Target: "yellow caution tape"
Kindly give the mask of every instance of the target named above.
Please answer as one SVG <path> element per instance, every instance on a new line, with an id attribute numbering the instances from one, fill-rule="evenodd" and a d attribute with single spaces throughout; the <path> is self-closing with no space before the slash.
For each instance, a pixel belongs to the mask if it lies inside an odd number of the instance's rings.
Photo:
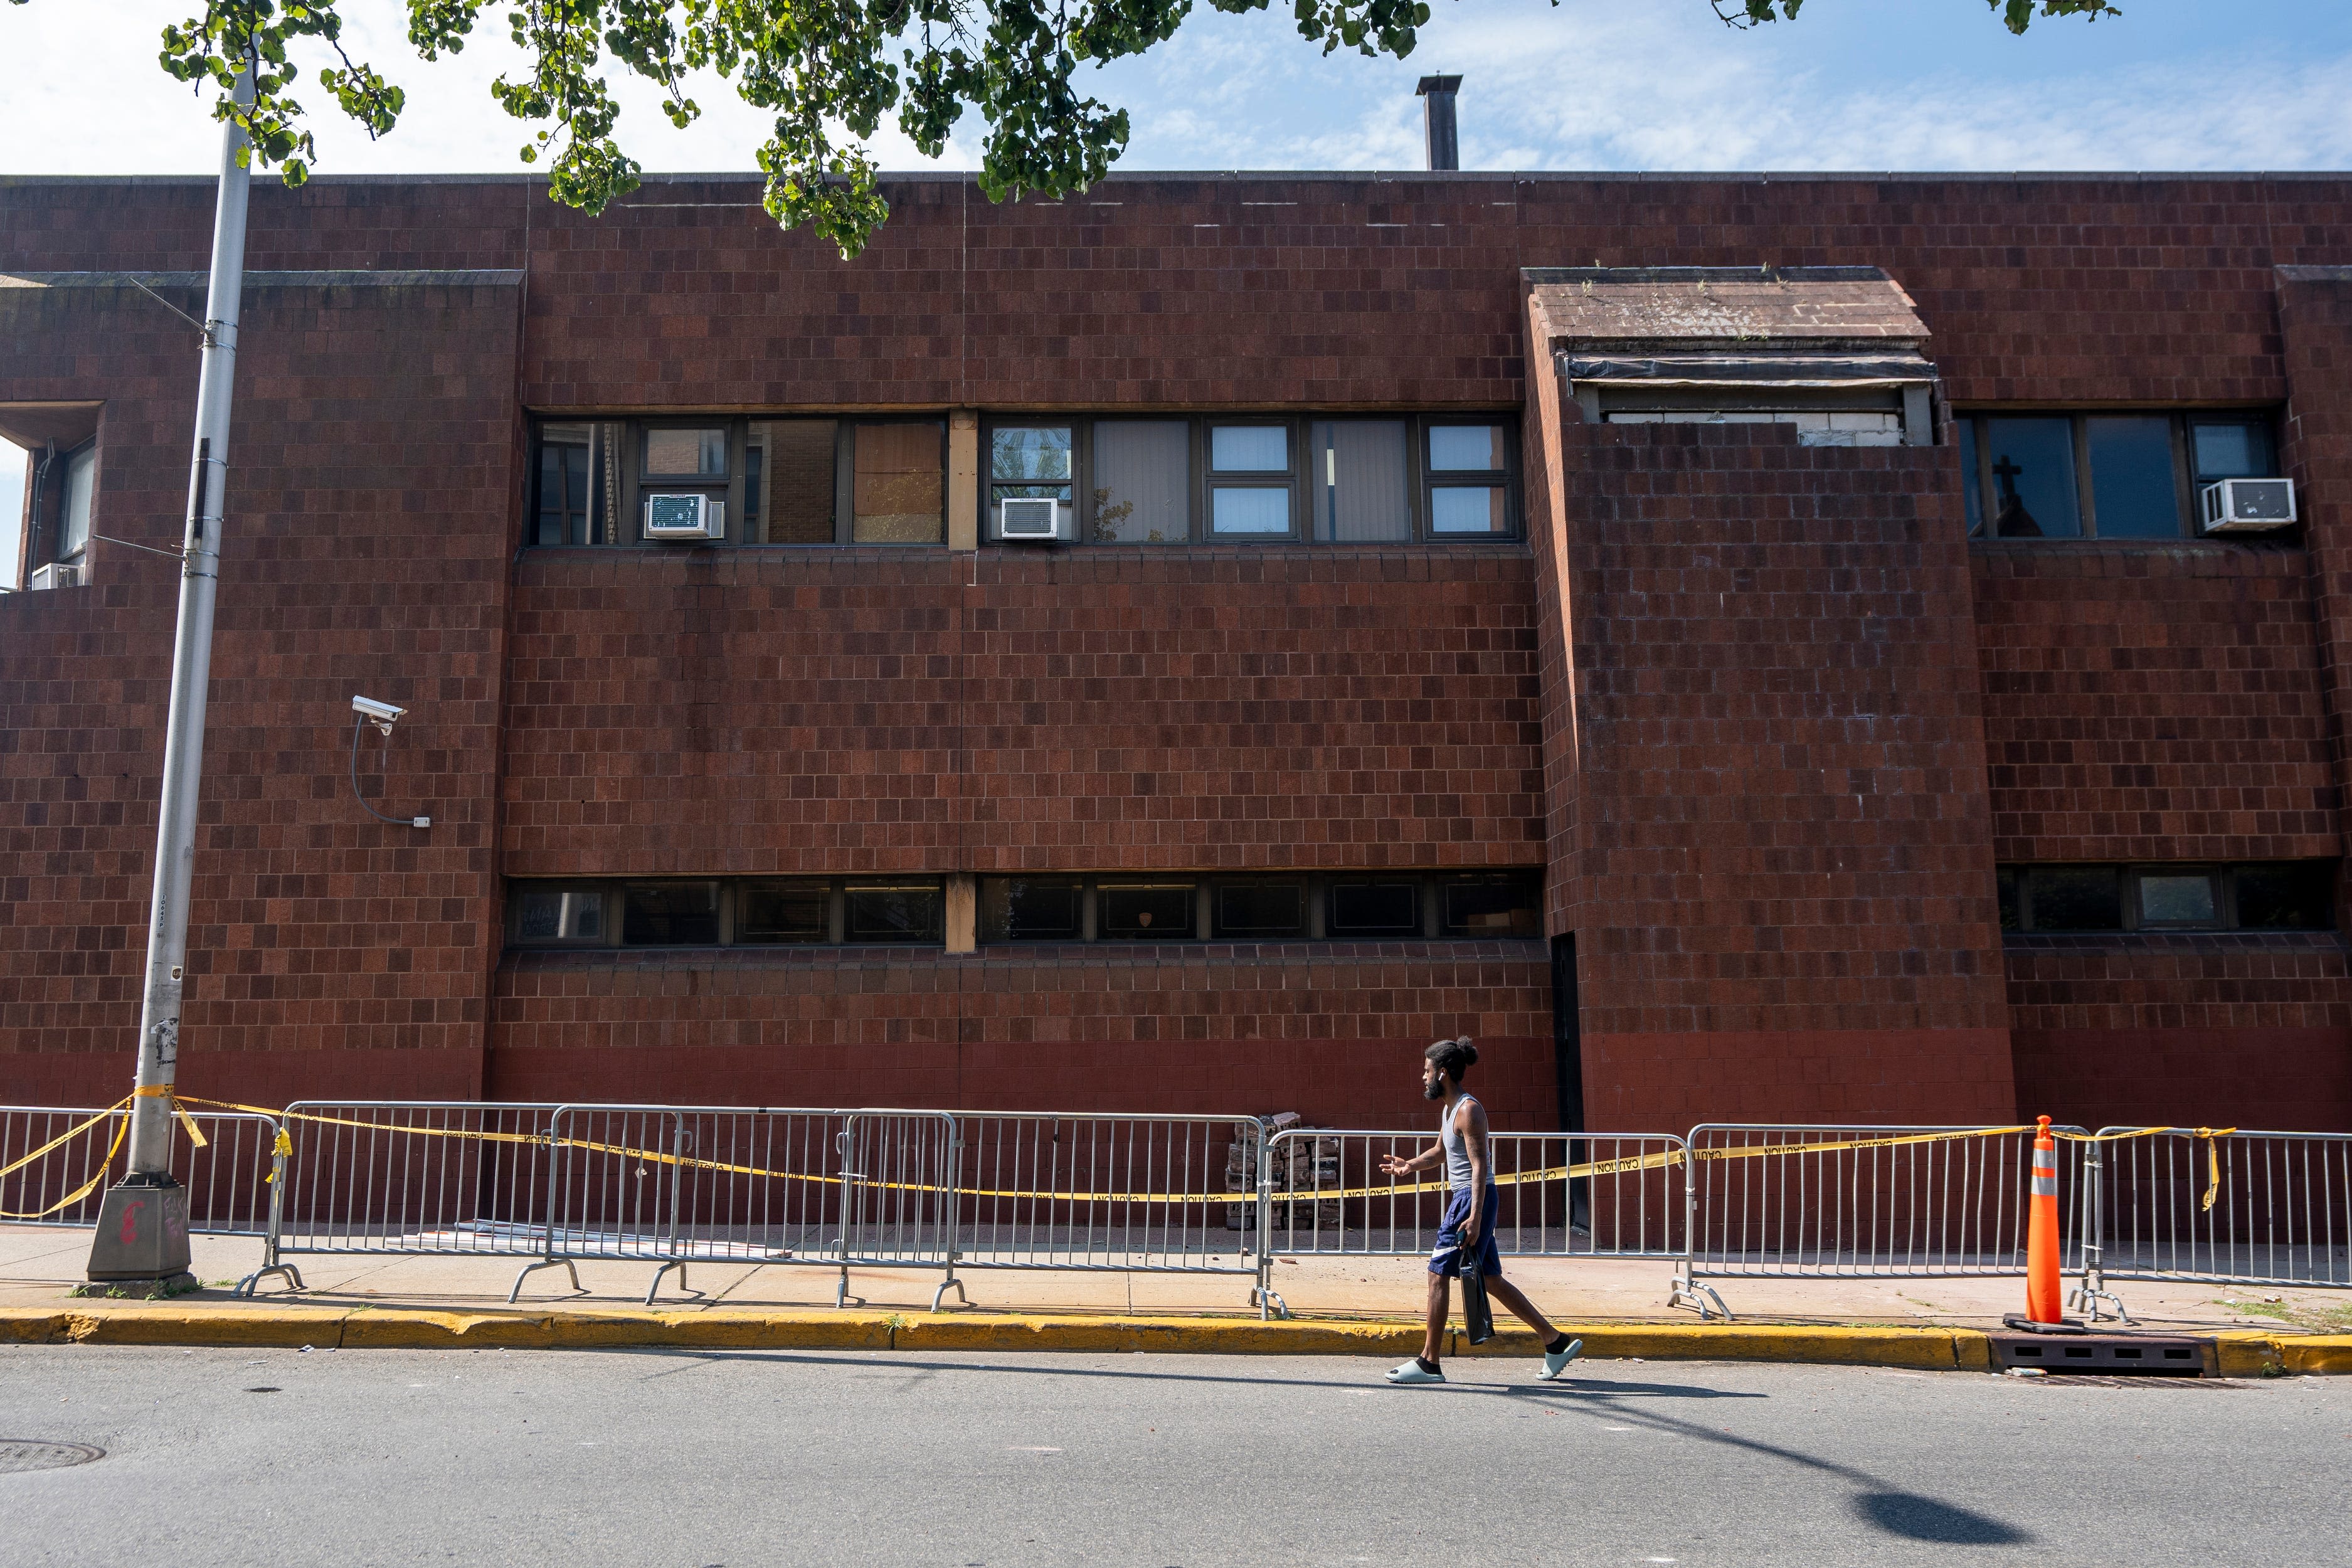
<path id="1" fill-rule="evenodd" d="M 105 1181 L 107 1173 L 127 1134 L 130 1120 L 124 1117 L 117 1126 L 111 1146 L 92 1177 L 63 1198 L 41 1210 L 22 1213 L 0 1209 L 0 1219 L 28 1220 L 44 1218 L 79 1202 Z M 28 1165 L 124 1110 L 131 1103 L 128 1098 L 93 1115 L 59 1136 L 0 1170 L 1 1178 Z"/>
<path id="2" fill-rule="evenodd" d="M 571 1149 L 700 1171 L 836 1186 L 856 1184 L 884 1191 L 939 1191 L 930 1184 L 852 1179 L 707 1159 L 604 1142 L 472 1129 L 388 1125 L 382 1122 L 186 1097 L 185 1103 L 364 1131 Z M 1496 1174 L 1495 1185 L 1521 1185 L 1667 1168 L 1685 1163 L 1853 1151 L 2033 1132 L 2037 1126 L 2015 1125 L 1808 1142 L 1661 1151 L 1638 1156 Z M 954 1196 L 1061 1202 L 1187 1205 L 1240 1204 L 1255 1201 L 1257 1189 L 1214 1193 L 1079 1193 L 974 1187 L 947 1189 Z M 1447 1192 L 1444 1183 L 1415 1182 L 1357 1187 L 1275 1189 L 1284 1202 L 1391 1198 Z M 2210 1178 L 2202 1206 L 2210 1211 L 2218 1194 L 2219 1169 L 2213 1141 L 2236 1131 L 2200 1128 L 2191 1134 L 2208 1144 Z M 2095 1142 L 2158 1135 L 2179 1129 L 2147 1128 L 2097 1134 L 2052 1130 L 2053 1139 Z M 278 1153 L 291 1154 L 291 1141 L 280 1128 Z M 169 1093 L 169 1085 L 135 1093 Z"/>
<path id="3" fill-rule="evenodd" d="M 131 1093 L 131 1099 L 161 1098 L 166 1100 L 172 1111 L 184 1130 L 194 1147 L 206 1147 L 208 1141 L 184 1108 L 182 1100 L 173 1094 L 173 1084 L 136 1086 Z"/>

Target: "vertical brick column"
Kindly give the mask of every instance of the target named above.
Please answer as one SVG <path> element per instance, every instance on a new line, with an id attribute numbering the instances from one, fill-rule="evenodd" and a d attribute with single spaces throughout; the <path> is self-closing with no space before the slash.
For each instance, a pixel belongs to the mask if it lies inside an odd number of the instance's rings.
<path id="1" fill-rule="evenodd" d="M 2352 266 L 2302 266 L 2277 268 L 2279 320 L 2289 399 L 2283 452 L 2284 470 L 2294 482 L 2311 564 L 2340 844 L 2352 798 Z M 2337 905 L 2338 930 L 2352 930 L 2352 899 L 2339 878 Z"/>
<path id="2" fill-rule="evenodd" d="M 1594 1129 L 1679 1128 L 1702 1120 L 2006 1121 L 2016 1112 L 1992 871 L 1981 706 L 1958 466 L 1951 447 L 1805 448 L 1790 427 L 1584 425 L 1555 386 L 1530 398 L 1544 412 L 1527 463 L 1546 629 L 1544 712 L 1549 783 L 1557 926 L 1577 933 L 1587 1120 Z"/>

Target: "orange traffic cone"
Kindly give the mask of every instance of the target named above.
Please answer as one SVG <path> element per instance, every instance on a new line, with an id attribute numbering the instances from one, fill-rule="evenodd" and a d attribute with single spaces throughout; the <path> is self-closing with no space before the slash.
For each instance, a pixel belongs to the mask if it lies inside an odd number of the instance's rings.
<path id="1" fill-rule="evenodd" d="M 2049 1116 L 2041 1116 L 2032 1150 L 2032 1174 L 2027 1241 L 2027 1321 L 2039 1324 L 2063 1323 L 2063 1310 L 2055 1146 Z"/>

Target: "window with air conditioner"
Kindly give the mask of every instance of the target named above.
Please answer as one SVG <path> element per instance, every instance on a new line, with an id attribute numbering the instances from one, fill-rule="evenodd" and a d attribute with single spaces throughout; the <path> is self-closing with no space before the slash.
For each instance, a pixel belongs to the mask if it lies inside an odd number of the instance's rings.
<path id="1" fill-rule="evenodd" d="M 2277 474 L 2276 448 L 2269 416 L 2248 412 L 1963 410 L 1955 416 L 1969 531 L 1972 536 L 2009 540 L 2176 540 L 2212 533 L 2268 531 L 2294 521 L 2291 485 Z"/>
<path id="2" fill-rule="evenodd" d="M 989 428 L 989 524 L 992 536 L 1005 542 L 1074 541 L 1078 456 L 1072 425 L 996 423 Z"/>
<path id="3" fill-rule="evenodd" d="M 96 437 L 99 410 L 96 405 L 0 405 L 0 590 L 61 588 L 87 584 L 98 502 L 100 456 Z M 179 542 L 175 531 L 157 546 Z"/>

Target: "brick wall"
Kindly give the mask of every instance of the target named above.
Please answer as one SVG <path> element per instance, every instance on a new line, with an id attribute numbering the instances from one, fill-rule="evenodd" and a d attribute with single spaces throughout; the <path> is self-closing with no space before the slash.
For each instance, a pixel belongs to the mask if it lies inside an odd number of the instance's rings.
<path id="1" fill-rule="evenodd" d="M 520 434 L 510 369 L 518 315 L 512 282 L 326 289 L 260 280 L 247 291 L 190 924 L 183 1084 L 196 1094 L 341 1092 L 472 1094 L 479 1085 L 488 978 L 496 945 L 495 787 L 506 583 Z M 136 1031 L 177 577 L 165 559 L 101 539 L 92 546 L 95 587 L 0 600 L 0 1098 L 112 1101 L 129 1086 Z M 196 353 L 193 334 L 134 289 L 81 286 L 0 290 L 0 401 L 103 400 L 96 532 L 175 550 L 184 515 Z M 411 708 L 384 768 L 370 731 L 362 780 L 377 800 L 435 817 L 429 833 L 374 823 L 352 801 L 348 753 L 354 691 Z"/>
<path id="2" fill-rule="evenodd" d="M 634 561 L 590 551 L 533 552 L 520 567 L 509 712 L 505 867 L 510 875 L 824 873 L 1536 865 L 1542 861 L 1531 596 L 1523 551 L 1274 549 L 948 554 L 935 551 L 704 552 Z"/>
<path id="3" fill-rule="evenodd" d="M 1972 548 L 1978 640 L 1982 656 L 1996 858 L 2008 861 L 2290 858 L 2339 854 L 2334 776 L 2320 687 L 2317 630 L 2306 552 L 2276 544 L 2088 544 L 2055 550 L 1996 541 Z"/>
<path id="4" fill-rule="evenodd" d="M 1674 1127 L 1710 1119 L 1959 1120 L 2009 1116 L 2013 1096 L 1994 905 L 1981 719 L 1957 468 L 1951 448 L 1805 448 L 1782 426 L 1592 426 L 1562 422 L 1565 604 L 1574 681 L 1577 790 L 1571 919 L 1578 936 L 1587 1107 L 1595 1128 Z"/>
<path id="5" fill-rule="evenodd" d="M 1330 975 L 1286 955 L 1133 1005 L 1125 958 L 898 957 L 855 983 L 813 961 L 602 962 L 602 1052 L 587 1059 L 515 1013 L 546 960 L 498 960 L 497 886 L 504 873 L 1549 864 L 1552 930 L 1579 931 L 1592 1124 L 1676 1124 L 1696 1114 L 2008 1116 L 2012 1012 L 2019 1087 L 2085 1106 L 2139 1058 L 2268 1049 L 2273 1084 L 2343 1061 L 2335 977 L 2304 952 L 2254 995 L 2229 965 L 2177 974 L 2132 953 L 2027 981 L 1990 931 L 1993 853 L 2138 853 L 2179 832 L 2207 853 L 2334 853 L 2346 781 L 2343 505 L 2350 473 L 2345 178 L 1349 176 L 1117 177 L 1073 202 L 989 205 L 961 178 L 893 181 L 894 225 L 855 263 L 772 226 L 745 179 L 658 179 L 596 220 L 551 205 L 531 181 L 319 181 L 255 191 L 254 268 L 517 268 L 521 289 L 327 291 L 254 295 L 240 390 L 235 565 L 223 596 L 185 1081 L 200 1090 L 437 1093 L 528 1084 L 761 1083 L 774 1029 L 856 1034 L 856 1073 L 945 1059 L 993 1082 L 1031 1026 L 1127 996 L 1118 1019 L 1048 1041 L 1075 1093 L 1283 1072 L 1347 1115 L 1413 1107 L 1349 1098 L 1367 1058 L 1451 1030 L 1465 1002 L 1402 1004 L 1407 993 L 1543 996 L 1477 1012 L 1531 1105 L 1550 1106 L 1542 953 L 1531 944 L 1503 978 L 1424 983 L 1412 954 Z M 1527 409 L 1528 550 L 907 555 L 510 555 L 519 508 L 518 410 L 1426 406 Z M 1774 433 L 1584 430 L 1528 373 L 1519 268 L 1603 264 L 1876 264 L 1914 297 L 1958 400 L 2290 404 L 2288 456 L 2312 513 L 2308 572 L 2289 551 L 1963 550 L 1950 451 L 1815 452 Z M 101 545 L 94 589 L 0 602 L 0 1086 L 21 1099 L 110 1098 L 130 1065 L 172 595 L 167 563 Z M 194 353 L 184 327 L 141 295 L 4 289 L 0 400 L 103 399 L 100 531 L 169 546 L 184 504 Z M 210 182 L 0 180 L 0 270 L 201 267 L 210 236 Z M 417 836 L 360 815 L 343 776 L 352 690 L 411 705 L 380 793 L 441 825 Z M 945 975 L 1007 1009 L 924 1042 Z M 1321 1012 L 1204 1001 L 1312 985 Z"/>
<path id="6" fill-rule="evenodd" d="M 2334 1131 L 2352 1128 L 2352 966 L 2336 934 L 2244 936 L 2140 933 L 2129 936 L 2011 936 L 2007 955 L 2021 1112 L 2095 1125 L 2198 1125 Z"/>
<path id="7" fill-rule="evenodd" d="M 1540 942 L 1123 946 L 1115 949 L 992 948 L 967 957 L 847 950 L 771 953 L 510 954 L 498 973 L 489 1090 L 496 1098 L 640 1098 L 657 1084 L 661 1099 L 677 1101 L 1237 1114 L 1295 1110 L 1319 1125 L 1389 1127 L 1431 1121 L 1420 1094 L 1421 1047 L 1433 1038 L 1468 1032 L 1481 1043 L 1474 1082 L 1501 1128 L 1531 1130 L 1553 1124 L 1549 972 Z"/>

